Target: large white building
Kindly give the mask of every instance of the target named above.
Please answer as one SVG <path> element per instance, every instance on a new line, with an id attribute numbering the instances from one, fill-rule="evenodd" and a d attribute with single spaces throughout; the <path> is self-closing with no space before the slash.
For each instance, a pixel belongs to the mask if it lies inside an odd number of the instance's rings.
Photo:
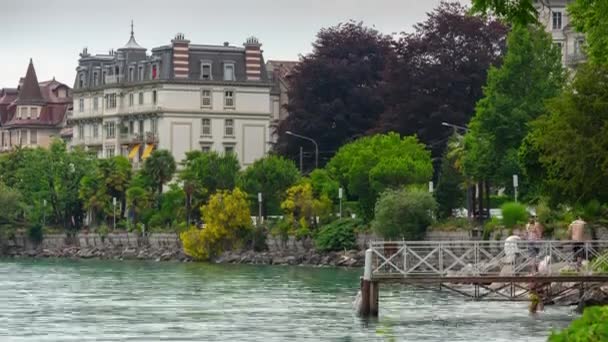
<path id="1" fill-rule="evenodd" d="M 583 48 L 585 41 L 585 36 L 581 33 L 575 31 L 570 22 L 567 11 L 567 5 L 573 0 L 535 0 L 535 5 L 539 12 L 539 21 L 544 25 L 547 32 L 551 33 L 554 43 L 560 47 L 562 52 L 562 62 L 564 66 L 571 68 L 575 68 L 579 63 L 584 62 L 586 58 L 583 52 Z"/>
<path id="2" fill-rule="evenodd" d="M 72 145 L 83 145 L 89 150 L 96 151 L 99 157 L 128 156 L 136 167 L 155 149 L 168 149 L 178 162 L 184 159 L 186 152 L 196 150 L 235 153 L 243 168 L 269 152 L 272 137 L 271 124 L 279 115 L 278 95 L 272 92 L 273 84 L 268 78 L 259 42 L 255 37 L 248 38 L 241 48 L 226 43 L 219 45 L 193 45 L 180 33 L 169 44 L 154 48 L 149 55 L 144 48 L 138 45 L 131 30 L 131 37 L 124 47 L 104 55 L 90 55 L 85 47 L 80 56 L 74 90 L 74 109 L 68 123 L 73 127 Z"/>

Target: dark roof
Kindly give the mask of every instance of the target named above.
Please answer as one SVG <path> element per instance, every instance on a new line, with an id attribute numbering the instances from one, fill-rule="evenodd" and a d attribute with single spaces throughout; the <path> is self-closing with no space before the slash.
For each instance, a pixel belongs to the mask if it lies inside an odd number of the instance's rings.
<path id="1" fill-rule="evenodd" d="M 19 94 L 17 100 L 17 104 L 23 104 L 42 105 L 45 101 L 42 95 L 36 74 L 33 63 L 31 58 L 29 63 L 25 78 L 19 90 Z"/>
<path id="2" fill-rule="evenodd" d="M 38 83 L 36 74 L 31 59 L 25 78 L 20 79 L 20 86 L 17 88 L 8 88 L 0 89 L 0 124 L 4 127 L 30 127 L 34 126 L 43 127 L 55 127 L 63 123 L 67 112 L 72 104 L 72 98 L 71 89 L 66 85 L 54 79 Z M 40 115 L 36 117 L 18 119 L 16 115 L 19 105 L 29 106 L 28 105 L 40 107 Z"/>

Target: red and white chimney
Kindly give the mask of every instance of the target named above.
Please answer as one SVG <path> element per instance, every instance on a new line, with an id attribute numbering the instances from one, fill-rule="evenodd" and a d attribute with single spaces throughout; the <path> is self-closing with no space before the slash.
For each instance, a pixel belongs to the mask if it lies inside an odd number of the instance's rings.
<path id="1" fill-rule="evenodd" d="M 245 50 L 246 70 L 246 74 L 247 80 L 251 80 L 258 81 L 261 79 L 261 65 L 262 61 L 261 48 L 260 50 L 261 45 L 258 40 L 258 39 L 252 36 L 248 38 L 244 44 Z"/>
<path id="2" fill-rule="evenodd" d="M 189 45 L 190 41 L 185 39 L 184 34 L 178 33 L 172 41 L 173 51 L 173 67 L 174 77 L 178 79 L 187 79 L 189 74 Z"/>

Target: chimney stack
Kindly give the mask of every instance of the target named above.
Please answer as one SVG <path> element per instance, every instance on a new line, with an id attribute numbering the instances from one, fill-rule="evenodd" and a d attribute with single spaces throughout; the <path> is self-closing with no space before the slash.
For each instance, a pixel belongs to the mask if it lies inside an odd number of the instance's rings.
<path id="1" fill-rule="evenodd" d="M 252 36 L 248 38 L 244 44 L 245 50 L 246 68 L 246 72 L 247 80 L 252 80 L 259 81 L 261 78 L 261 61 L 262 63 L 260 45 L 258 39 Z"/>
<path id="2" fill-rule="evenodd" d="M 184 34 L 178 33 L 172 41 L 173 51 L 173 69 L 175 78 L 180 78 L 187 79 L 189 74 L 189 45 L 190 41 L 186 40 Z"/>

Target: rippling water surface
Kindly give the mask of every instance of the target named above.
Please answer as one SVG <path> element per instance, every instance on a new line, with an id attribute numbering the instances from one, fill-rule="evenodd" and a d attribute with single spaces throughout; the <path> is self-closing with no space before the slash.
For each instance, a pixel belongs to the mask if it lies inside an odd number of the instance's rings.
<path id="1" fill-rule="evenodd" d="M 378 320 L 366 322 L 353 315 L 351 302 L 358 288 L 359 270 L 344 270 L 323 268 L 131 262 L 46 260 L 2 260 L 0 264 L 0 341 L 294 341 L 544 341 L 551 329 L 564 328 L 574 318 L 567 308 L 551 308 L 535 318 L 528 315 L 525 303 L 470 302 L 456 296 L 401 287 L 385 287 L 381 289 L 380 316 Z"/>

